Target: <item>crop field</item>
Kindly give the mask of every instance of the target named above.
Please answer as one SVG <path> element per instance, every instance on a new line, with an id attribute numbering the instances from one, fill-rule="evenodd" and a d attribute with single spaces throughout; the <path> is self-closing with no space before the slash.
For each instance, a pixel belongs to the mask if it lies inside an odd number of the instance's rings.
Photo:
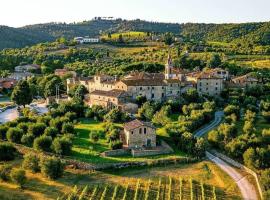
<path id="1" fill-rule="evenodd" d="M 176 179 L 169 177 L 166 178 L 158 178 L 154 180 L 150 179 L 148 180 L 143 180 L 139 179 L 127 182 L 123 185 L 109 185 L 103 184 L 91 186 L 86 186 L 80 190 L 75 186 L 72 192 L 63 198 L 71 199 L 71 197 L 79 197 L 83 199 L 118 200 L 142 200 L 140 199 L 149 200 L 163 200 L 196 199 L 226 199 L 222 191 L 218 189 L 213 186 L 207 185 L 202 182 L 198 182 L 191 179 L 183 179 L 180 177 Z"/>

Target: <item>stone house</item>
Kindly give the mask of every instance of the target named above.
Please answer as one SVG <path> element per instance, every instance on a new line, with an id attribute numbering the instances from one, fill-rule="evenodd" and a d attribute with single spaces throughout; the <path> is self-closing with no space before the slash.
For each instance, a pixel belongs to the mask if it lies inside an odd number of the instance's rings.
<path id="1" fill-rule="evenodd" d="M 91 107 L 94 105 L 98 105 L 108 109 L 109 110 L 113 108 L 118 108 L 122 111 L 124 111 L 132 113 L 136 113 L 138 109 L 138 108 L 137 104 L 129 103 L 129 97 L 125 91 L 119 90 L 114 89 L 109 91 L 96 90 L 92 92 L 88 95 L 88 100 L 86 97 L 86 100 L 87 104 Z"/>
<path id="2" fill-rule="evenodd" d="M 149 122 L 144 122 L 137 119 L 136 119 L 132 121 L 124 124 L 123 139 L 122 138 L 124 147 L 132 149 L 137 148 L 141 148 L 146 147 L 150 148 L 156 147 L 156 128 Z"/>
<path id="3" fill-rule="evenodd" d="M 239 76 L 234 78 L 233 77 L 231 81 L 235 87 L 245 88 L 243 87 L 245 87 L 257 85 L 259 82 L 259 80 L 253 76 L 252 75 L 250 72 L 249 74 L 248 74 L 241 76 Z"/>
<path id="4" fill-rule="evenodd" d="M 205 94 L 211 96 L 218 96 L 224 88 L 224 78 L 221 74 L 220 76 L 212 72 L 214 71 L 208 71 L 204 72 L 194 72 L 187 75 L 187 79 L 188 81 L 192 81 L 196 84 L 196 88 L 199 94 Z"/>

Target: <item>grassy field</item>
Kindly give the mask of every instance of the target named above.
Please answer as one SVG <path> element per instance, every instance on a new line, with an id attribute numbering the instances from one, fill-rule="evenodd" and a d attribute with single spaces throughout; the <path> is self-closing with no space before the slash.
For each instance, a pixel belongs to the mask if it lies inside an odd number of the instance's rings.
<path id="1" fill-rule="evenodd" d="M 127 38 L 137 39 L 141 39 L 147 36 L 147 33 L 143 32 L 141 32 L 131 31 L 131 32 L 115 33 L 111 34 L 111 38 L 108 37 L 108 35 L 104 35 L 100 37 L 106 39 L 117 40 L 119 37 L 119 35 L 122 35 L 124 39 Z"/>
<path id="2" fill-rule="evenodd" d="M 211 162 L 205 161 L 200 163 L 179 165 L 171 165 L 164 167 L 141 168 L 129 169 L 123 169 L 116 171 L 93 172 L 70 169 L 67 169 L 63 177 L 55 181 L 42 177 L 40 173 L 34 174 L 27 172 L 27 176 L 28 180 L 25 186 L 24 190 L 19 189 L 16 185 L 10 182 L 0 182 L 0 199 L 7 200 L 12 200 L 39 199 L 46 200 L 55 199 L 58 197 L 70 192 L 76 184 L 80 189 L 87 185 L 88 185 L 92 188 L 97 185 L 104 187 L 106 184 L 112 186 L 118 184 L 121 188 L 125 187 L 126 183 L 130 183 L 131 186 L 129 190 L 132 192 L 137 181 L 139 178 L 142 184 L 140 188 L 145 189 L 145 185 L 150 178 L 156 185 L 160 176 L 162 179 L 163 187 L 166 186 L 165 194 L 168 194 L 168 177 L 172 177 L 174 185 L 180 177 L 186 180 L 192 179 L 194 182 L 194 188 L 198 188 L 195 184 L 202 182 L 210 188 L 215 187 L 220 199 L 241 199 L 239 190 L 233 180 Z M 189 191 L 189 187 L 186 181 L 183 186 L 185 193 Z M 179 190 L 172 190 L 172 196 L 177 195 Z M 19 167 L 21 161 L 17 160 L 14 166 Z M 111 199 L 112 193 L 106 195 L 106 199 Z M 185 196 L 188 197 L 188 192 Z"/>
<path id="3" fill-rule="evenodd" d="M 181 152 L 176 152 L 175 154 L 154 156 L 138 158 L 133 158 L 132 156 L 110 157 L 101 157 L 99 154 L 107 150 L 110 150 L 107 142 L 104 136 L 104 127 L 105 123 L 101 122 L 97 122 L 92 120 L 88 120 L 84 119 L 74 127 L 77 133 L 74 139 L 73 145 L 72 154 L 71 158 L 95 164 L 113 163 L 117 162 L 134 161 L 149 161 L 161 158 L 173 158 L 187 156 Z M 90 131 L 97 131 L 101 134 L 101 138 L 98 142 L 94 143 L 90 140 L 89 135 Z M 120 127 L 122 124 L 114 124 Z M 163 134 L 159 136 L 164 136 Z"/>

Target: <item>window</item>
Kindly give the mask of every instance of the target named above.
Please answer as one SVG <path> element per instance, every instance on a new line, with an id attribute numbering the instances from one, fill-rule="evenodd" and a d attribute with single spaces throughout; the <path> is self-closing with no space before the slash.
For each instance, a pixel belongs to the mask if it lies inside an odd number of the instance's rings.
<path id="1" fill-rule="evenodd" d="M 147 132 L 147 129 L 145 127 L 144 129 L 144 134 L 148 133 Z"/>
<path id="2" fill-rule="evenodd" d="M 148 87 L 148 90 L 150 90 L 150 87 Z"/>
<path id="3" fill-rule="evenodd" d="M 151 98 L 154 98 L 154 94 L 153 95 L 152 93 Z"/>
<path id="4" fill-rule="evenodd" d="M 200 81 L 199 86 L 202 86 L 202 83 Z"/>
<path id="5" fill-rule="evenodd" d="M 154 87 L 152 87 L 152 90 L 154 90 Z"/>
<path id="6" fill-rule="evenodd" d="M 218 87 L 215 87 L 215 90 L 218 90 Z"/>
<path id="7" fill-rule="evenodd" d="M 205 89 L 208 90 L 208 88 Z"/>
<path id="8" fill-rule="evenodd" d="M 164 93 L 162 93 L 162 99 L 164 97 Z"/>
<path id="9" fill-rule="evenodd" d="M 208 83 L 205 84 L 208 85 Z"/>
<path id="10" fill-rule="evenodd" d="M 139 131 L 140 135 L 142 132 L 142 128 L 140 128 Z"/>
<path id="11" fill-rule="evenodd" d="M 131 135 L 132 134 L 135 132 L 131 131 Z"/>
<path id="12" fill-rule="evenodd" d="M 215 84 L 218 85 L 218 82 Z"/>
<path id="13" fill-rule="evenodd" d="M 142 87 L 140 87 L 140 90 L 142 90 Z"/>

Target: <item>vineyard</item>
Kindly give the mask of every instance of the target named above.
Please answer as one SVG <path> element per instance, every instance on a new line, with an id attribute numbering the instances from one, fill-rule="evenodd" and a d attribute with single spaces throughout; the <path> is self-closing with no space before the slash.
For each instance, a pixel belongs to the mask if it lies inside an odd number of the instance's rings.
<path id="1" fill-rule="evenodd" d="M 212 186 L 206 185 L 204 183 L 195 181 L 191 179 L 187 180 L 183 180 L 182 178 L 176 179 L 170 178 L 161 178 L 154 180 L 146 180 L 138 179 L 133 181 L 127 182 L 123 185 L 113 184 L 99 184 L 86 186 L 82 189 L 78 189 L 75 185 L 71 193 L 67 194 L 60 198 L 57 199 L 61 200 L 63 199 L 74 200 L 182 200 L 186 199 L 195 200 L 205 200 L 210 199 L 214 200 L 219 199 L 225 199 L 224 194 L 219 190 Z"/>

